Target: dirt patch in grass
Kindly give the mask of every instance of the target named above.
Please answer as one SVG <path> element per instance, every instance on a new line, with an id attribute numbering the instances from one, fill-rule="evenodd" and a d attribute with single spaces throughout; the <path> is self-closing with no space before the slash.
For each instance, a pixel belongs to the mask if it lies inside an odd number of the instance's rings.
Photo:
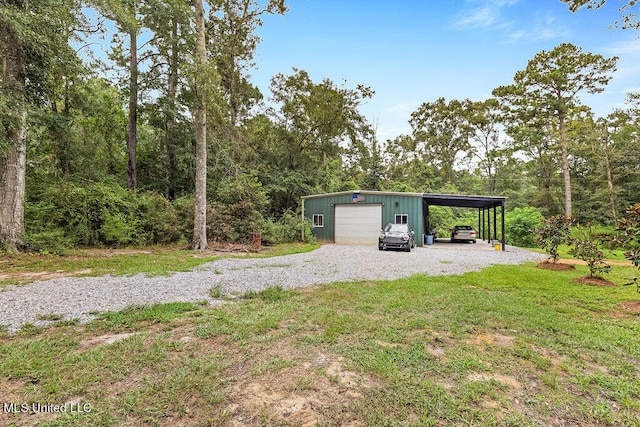
<path id="1" fill-rule="evenodd" d="M 136 334 L 134 333 L 122 333 L 120 334 L 109 334 L 90 338 L 86 339 L 81 342 L 79 346 L 82 350 L 101 346 L 113 344 L 117 342 L 126 339 Z"/>
<path id="2" fill-rule="evenodd" d="M 501 347 L 512 347 L 516 337 L 497 334 L 475 334 L 467 343 L 474 344 L 477 346 L 488 346 L 486 345 Z"/>
<path id="3" fill-rule="evenodd" d="M 560 260 L 555 263 L 549 260 L 545 260 L 541 262 L 535 267 L 542 269 L 557 271 L 568 271 L 575 270 L 574 265 L 565 262 L 563 262 L 567 260 Z"/>
<path id="4" fill-rule="evenodd" d="M 588 265 L 585 261 L 574 259 L 561 258 L 555 264 L 552 260 L 548 259 L 541 261 L 537 266 L 537 268 L 546 269 L 557 271 L 567 271 L 574 270 L 576 265 Z M 615 261 L 607 260 L 606 263 L 612 266 L 630 266 L 632 265 L 630 261 Z"/>
<path id="5" fill-rule="evenodd" d="M 573 282 L 581 284 L 596 286 L 600 286 L 613 287 L 617 286 L 616 284 L 603 278 L 588 276 L 584 276 L 577 278 L 573 279 Z"/>
<path id="6" fill-rule="evenodd" d="M 620 303 L 620 306 L 624 309 L 631 312 L 636 313 L 640 313 L 640 300 L 635 300 L 637 301 L 629 301 Z"/>
<path id="7" fill-rule="evenodd" d="M 472 382 L 489 381 L 493 380 L 514 390 L 519 390 L 522 388 L 522 384 L 515 378 L 511 376 L 498 374 L 473 373 L 467 376 L 467 380 Z"/>
<path id="8" fill-rule="evenodd" d="M 344 367 L 344 358 L 327 352 L 315 354 L 306 361 L 281 369 L 277 372 L 256 376 L 243 376 L 227 394 L 228 406 L 224 409 L 229 415 L 229 424 L 235 426 L 251 424 L 267 421 L 270 425 L 284 423 L 288 425 L 305 426 L 314 426 L 329 422 L 337 416 L 348 422 L 349 415 L 344 413 L 349 403 L 362 397 L 362 390 L 376 386 L 376 381 L 362 374 Z M 300 351 L 289 347 L 296 353 Z"/>
<path id="9" fill-rule="evenodd" d="M 47 271 L 30 272 L 32 271 L 16 272 L 0 273 L 0 280 L 13 280 L 26 281 L 47 280 L 65 277 L 82 275 L 91 273 L 93 269 L 80 269 L 82 270 L 68 271 L 61 270 L 53 272 Z"/>

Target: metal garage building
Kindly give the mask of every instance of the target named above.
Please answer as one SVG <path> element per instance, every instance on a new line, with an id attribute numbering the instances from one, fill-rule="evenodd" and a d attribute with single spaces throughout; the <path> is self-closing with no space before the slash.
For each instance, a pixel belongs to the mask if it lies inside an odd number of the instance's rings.
<path id="1" fill-rule="evenodd" d="M 504 209 L 506 197 L 498 197 L 431 194 L 356 190 L 325 194 L 313 195 L 302 197 L 302 216 L 312 221 L 312 230 L 319 242 L 333 242 L 339 244 L 376 244 L 381 229 L 388 223 L 407 223 L 415 232 L 417 245 L 422 246 L 424 241 L 422 237 L 429 228 L 429 206 L 443 206 L 462 207 L 478 209 L 478 238 L 489 240 L 498 240 L 497 223 L 498 213 L 497 208 L 501 207 L 500 213 L 502 230 L 501 237 L 502 249 L 505 250 L 504 231 Z"/>

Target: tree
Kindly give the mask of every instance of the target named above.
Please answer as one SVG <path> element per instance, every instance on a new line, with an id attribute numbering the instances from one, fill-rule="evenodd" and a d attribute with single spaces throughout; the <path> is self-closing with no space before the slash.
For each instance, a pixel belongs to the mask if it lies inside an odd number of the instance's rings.
<path id="1" fill-rule="evenodd" d="M 14 1 L 4 6 L 0 26 L 3 67 L 2 82 L 2 97 L 3 150 L 0 156 L 0 237 L 2 243 L 11 252 L 17 252 L 23 244 L 24 220 L 24 197 L 26 157 L 26 119 L 27 115 L 26 96 L 26 53 L 25 44 L 20 35 L 22 22 L 9 22 L 7 12 L 17 15 L 27 14 L 27 6 L 20 1 Z"/>
<path id="2" fill-rule="evenodd" d="M 362 101 L 373 96 L 373 91 L 369 88 L 358 84 L 355 89 L 336 86 L 330 79 L 324 79 L 319 83 L 314 83 L 306 71 L 294 69 L 294 73 L 290 76 L 279 74 L 273 77 L 271 86 L 272 100 L 280 106 L 278 110 L 272 109 L 270 113 L 276 124 L 274 140 L 276 144 L 270 147 L 263 157 L 271 162 L 264 180 L 275 205 L 280 213 L 286 210 L 295 208 L 299 202 L 299 197 L 310 192 L 336 191 L 341 184 L 336 177 L 340 175 L 344 149 L 360 138 L 366 137 L 371 129 L 363 116 L 359 113 L 358 108 Z"/>
<path id="3" fill-rule="evenodd" d="M 415 152 L 424 162 L 434 166 L 441 174 L 444 183 L 452 183 L 454 176 L 454 170 L 459 154 L 467 152 L 471 147 L 469 141 L 470 131 L 465 122 L 463 111 L 463 103 L 457 100 L 447 101 L 442 97 L 432 103 L 424 102 L 411 116 L 410 123 L 413 130 L 413 137 L 415 141 Z"/>
<path id="4" fill-rule="evenodd" d="M 528 64 L 525 70 L 518 71 L 515 76 L 513 85 L 496 88 L 492 94 L 499 98 L 513 110 L 530 113 L 545 120 L 549 123 L 556 120 L 563 170 L 565 202 L 565 214 L 572 217 L 572 202 L 568 144 L 566 132 L 566 122 L 569 116 L 579 108 L 580 104 L 578 96 L 579 92 L 600 93 L 612 77 L 611 73 L 615 71 L 617 57 L 605 58 L 597 54 L 583 53 L 582 49 L 569 43 L 564 43 L 549 51 L 538 52 Z"/>
<path id="5" fill-rule="evenodd" d="M 163 167 L 164 193 L 166 198 L 170 200 L 174 199 L 179 186 L 177 181 L 179 173 L 178 168 L 178 153 L 183 141 L 188 138 L 180 136 L 179 131 L 181 122 L 182 110 L 178 100 L 181 90 L 183 79 L 181 75 L 187 62 L 186 57 L 193 42 L 193 32 L 190 25 L 192 13 L 188 3 L 181 0 L 147 0 L 141 10 L 145 27 L 152 31 L 153 35 L 149 43 L 154 49 L 149 56 L 153 57 L 153 65 L 143 74 L 142 79 L 148 90 L 159 91 L 160 95 L 150 109 L 151 114 L 157 113 L 151 120 L 162 133 L 160 153 L 164 161 Z"/>
<path id="6" fill-rule="evenodd" d="M 221 77 L 221 86 L 228 105 L 228 119 L 232 135 L 240 121 L 262 96 L 257 88 L 250 84 L 248 80 L 248 69 L 254 66 L 253 58 L 260 39 L 256 34 L 256 29 L 262 25 L 261 16 L 265 14 L 284 14 L 287 10 L 283 0 L 269 0 L 262 6 L 255 0 L 218 0 L 217 4 L 218 10 L 212 8 L 210 22 L 210 47 L 212 58 Z"/>
<path id="7" fill-rule="evenodd" d="M 117 62 L 128 65 L 128 109 L 129 113 L 127 141 L 128 164 L 127 168 L 128 178 L 128 189 L 135 189 L 137 185 L 137 167 L 136 160 L 137 138 L 138 108 L 139 79 L 138 36 L 141 30 L 141 23 L 138 15 L 142 0 L 93 0 L 104 16 L 116 22 L 119 32 L 126 34 L 129 38 L 129 45 L 127 50 L 117 45 L 111 55 Z"/>
<path id="8" fill-rule="evenodd" d="M 583 181 L 581 186 L 591 202 L 587 209 L 590 215 L 587 215 L 589 221 L 602 220 L 608 217 L 613 224 L 618 218 L 618 197 L 620 190 L 618 186 L 618 175 L 622 175 L 625 168 L 625 158 L 621 155 L 624 151 L 624 147 L 632 142 L 633 132 L 630 116 L 624 110 L 616 110 L 605 118 L 578 120 L 571 125 L 578 130 L 576 137 L 577 145 L 574 166 L 582 169 L 578 176 Z M 580 215 L 583 222 L 585 215 Z M 604 203 L 605 199 L 609 203 Z"/>
<path id="9" fill-rule="evenodd" d="M 468 152 L 467 156 L 477 161 L 477 166 L 487 180 L 487 184 L 489 194 L 495 194 L 496 188 L 496 177 L 499 164 L 504 161 L 504 151 L 501 145 L 500 132 L 501 117 L 498 102 L 494 99 L 489 99 L 484 101 L 474 102 L 467 100 L 463 103 L 463 114 L 469 131 L 471 146 Z"/>
<path id="10" fill-rule="evenodd" d="M 622 0 L 626 2 L 619 9 L 622 14 L 622 18 L 614 23 L 614 25 L 623 29 L 633 29 L 637 30 L 640 26 L 640 21 L 635 13 L 630 10 L 637 4 L 638 0 Z M 598 9 L 606 3 L 606 0 L 560 0 L 560 1 L 569 5 L 569 8 L 573 13 L 582 8 L 593 9 L 593 10 Z"/>
<path id="11" fill-rule="evenodd" d="M 79 18 L 79 2 L 68 0 L 30 2 L 22 0 L 10 0 L 0 3 L 0 54 L 2 58 L 2 80 L 0 84 L 0 144 L 0 244 L 12 252 L 18 251 L 23 245 L 25 189 L 27 117 L 29 103 L 41 103 L 43 93 L 51 82 L 48 74 L 50 61 L 58 55 L 64 55 L 70 51 L 68 31 L 58 31 L 59 28 L 75 28 Z"/>
<path id="12" fill-rule="evenodd" d="M 201 76 L 207 73 L 207 53 L 206 44 L 205 13 L 202 0 L 194 0 L 193 4 L 195 8 L 196 48 L 194 61 L 195 65 L 195 84 L 196 106 L 195 117 L 196 139 L 196 183 L 195 194 L 194 227 L 193 237 L 190 247 L 197 250 L 205 250 L 208 246 L 206 228 L 206 213 L 207 205 L 206 190 L 207 168 L 207 145 L 206 132 L 207 126 L 206 79 Z"/>
<path id="13" fill-rule="evenodd" d="M 346 176 L 341 180 L 352 182 L 354 189 L 382 190 L 384 182 L 384 168 L 381 149 L 377 140 L 375 131 L 373 129 L 367 134 L 363 135 L 365 138 L 359 138 L 352 142 L 352 146 L 345 150 L 345 160 L 343 168 Z"/>

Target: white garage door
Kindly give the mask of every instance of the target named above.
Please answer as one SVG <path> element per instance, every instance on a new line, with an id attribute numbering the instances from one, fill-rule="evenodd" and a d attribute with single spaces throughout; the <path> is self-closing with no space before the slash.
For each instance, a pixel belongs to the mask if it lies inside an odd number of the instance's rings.
<path id="1" fill-rule="evenodd" d="M 378 238 L 382 224 L 382 209 L 381 205 L 335 205 L 335 243 L 340 244 L 356 244 L 373 245 L 377 244 Z"/>

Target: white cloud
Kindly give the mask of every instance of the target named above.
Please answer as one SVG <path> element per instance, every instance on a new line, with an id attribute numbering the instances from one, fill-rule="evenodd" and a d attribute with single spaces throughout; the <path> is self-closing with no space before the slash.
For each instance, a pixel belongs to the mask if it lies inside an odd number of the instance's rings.
<path id="1" fill-rule="evenodd" d="M 400 103 L 402 104 L 397 104 L 387 108 L 386 111 L 390 113 L 394 113 L 407 114 L 407 116 L 412 112 L 414 111 L 416 107 L 411 105 L 407 103 Z"/>
<path id="2" fill-rule="evenodd" d="M 614 55 L 619 56 L 632 54 L 634 55 L 640 53 L 640 39 L 633 37 L 635 38 L 623 41 L 616 42 L 602 48 L 602 51 L 610 55 Z"/>
<path id="3" fill-rule="evenodd" d="M 567 38 L 570 32 L 564 25 L 558 23 L 555 17 L 549 14 L 544 15 L 539 15 L 534 18 L 532 27 L 528 28 L 521 28 L 508 35 L 507 40 L 507 44 L 513 44 L 523 40 L 532 41 L 542 41 Z"/>
<path id="4" fill-rule="evenodd" d="M 508 38 L 507 42 L 511 44 L 514 44 L 523 39 L 527 37 L 528 32 L 523 30 L 519 30 L 512 33 L 508 36 Z"/>
<path id="5" fill-rule="evenodd" d="M 469 7 L 463 10 L 459 18 L 453 22 L 452 27 L 456 29 L 467 29 L 503 27 L 513 25 L 509 22 L 503 22 L 503 15 L 502 10 L 507 7 L 517 4 L 520 0 L 468 0 Z"/>
<path id="6" fill-rule="evenodd" d="M 513 10 L 509 13 L 509 8 L 518 4 L 521 0 L 467 0 L 467 6 L 456 21 L 452 25 L 453 29 L 462 30 L 485 29 L 500 30 L 506 32 L 506 44 L 512 44 L 522 41 L 544 41 L 567 37 L 570 32 L 552 13 L 545 10 L 532 15 L 524 15 Z"/>
<path id="7" fill-rule="evenodd" d="M 480 9 L 467 11 L 461 18 L 454 22 L 453 27 L 457 29 L 482 28 L 493 26 L 498 19 L 497 11 L 487 6 Z"/>

